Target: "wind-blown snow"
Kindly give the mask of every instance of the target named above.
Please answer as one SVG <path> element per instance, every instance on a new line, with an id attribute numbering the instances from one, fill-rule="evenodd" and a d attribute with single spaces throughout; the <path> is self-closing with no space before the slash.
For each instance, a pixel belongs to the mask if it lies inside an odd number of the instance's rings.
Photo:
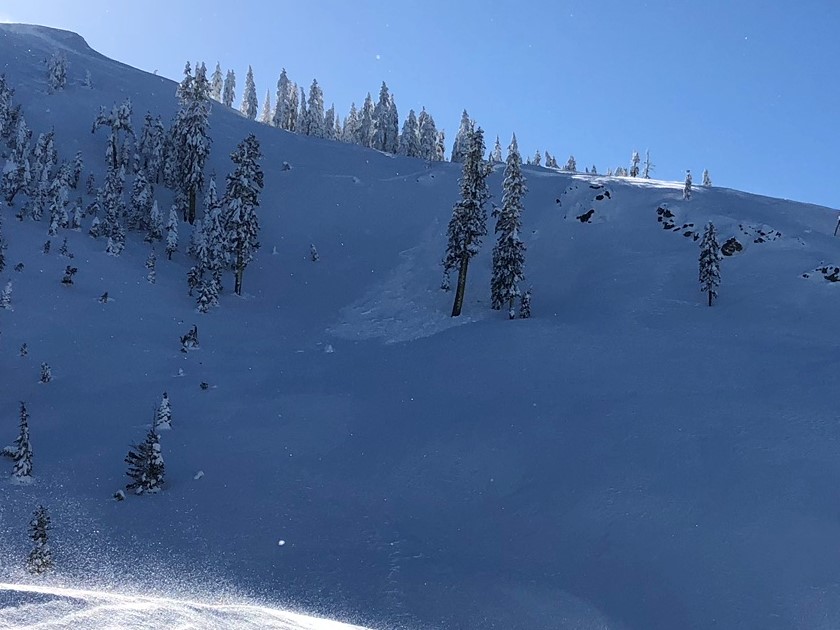
<path id="1" fill-rule="evenodd" d="M 581 628 L 836 627 L 840 621 L 840 535 L 835 315 L 840 311 L 840 284 L 826 279 L 840 262 L 834 210 L 696 185 L 690 201 L 682 201 L 682 184 L 574 175 L 524 166 L 528 188 L 523 219 L 527 281 L 533 288 L 532 319 L 511 321 L 488 308 L 492 231 L 470 269 L 463 318 L 449 318 L 452 295 L 439 292 L 446 225 L 458 193 L 459 165 L 423 162 L 277 131 L 214 104 L 210 168 L 223 180 L 233 146 L 251 131 L 262 140 L 266 185 L 260 210 L 262 247 L 244 275 L 244 298 L 233 297 L 228 274 L 220 308 L 200 316 L 186 290 L 187 256 L 157 257 L 157 284 L 146 282 L 147 244 L 131 233 L 121 257 L 106 256 L 104 243 L 82 232 L 60 231 L 49 256 L 42 254 L 48 223 L 14 220 L 17 207 L 2 211 L 8 262 L 0 286 L 13 279 L 12 309 L 0 311 L 0 446 L 14 441 L 19 400 L 28 402 L 35 481 L 26 487 L 0 481 L 0 579 L 15 584 L 27 552 L 26 525 L 39 502 L 50 509 L 55 566 L 80 590 L 114 575 L 152 586 L 161 574 L 206 592 L 221 582 L 282 606 L 385 628 Z M 35 133 L 54 127 L 61 158 L 80 150 L 102 184 L 105 137 L 89 131 L 99 107 L 132 98 L 138 128 L 147 109 L 168 119 L 175 110 L 175 84 L 103 58 L 74 35 L 43 28 L 2 25 L 0 29 L 0 63 Z M 163 391 L 172 400 L 173 428 L 160 438 L 168 476 L 162 493 L 115 502 L 110 497 L 127 482 L 123 460 L 130 445 L 142 439 Z M 722 261 L 720 296 L 712 309 L 699 291 L 696 232 L 714 220 L 722 243 L 735 236 L 744 250 Z M 67 89 L 48 96 L 43 61 L 58 46 L 69 60 Z M 71 288 L 59 282 L 67 263 L 55 246 L 66 236 L 78 270 Z M 181 354 L 179 339 L 195 323 L 201 348 Z M 489 178 L 494 202 L 501 200 L 501 171 Z M 52 366 L 52 382 L 37 384 L 40 362 Z M 168 208 L 170 193 L 156 190 L 161 208 Z M 92 89 L 81 86 L 86 69 L 92 73 Z"/>

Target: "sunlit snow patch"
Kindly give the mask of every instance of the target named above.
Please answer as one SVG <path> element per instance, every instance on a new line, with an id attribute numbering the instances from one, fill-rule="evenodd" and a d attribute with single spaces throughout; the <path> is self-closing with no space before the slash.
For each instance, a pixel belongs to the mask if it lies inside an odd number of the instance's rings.
<path id="1" fill-rule="evenodd" d="M 360 627 L 329 620 L 247 603 L 213 603 L 50 586 L 0 583 L 0 628 L 57 629 L 73 629 L 100 630 L 118 628 L 146 629 L 177 628 L 181 630 L 263 629 L 282 630 L 365 630 Z"/>

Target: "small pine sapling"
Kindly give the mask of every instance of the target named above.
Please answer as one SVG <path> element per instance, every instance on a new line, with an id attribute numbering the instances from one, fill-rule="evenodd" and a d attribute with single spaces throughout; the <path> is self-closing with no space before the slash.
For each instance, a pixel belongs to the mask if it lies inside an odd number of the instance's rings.
<path id="1" fill-rule="evenodd" d="M 64 256 L 65 257 L 72 258 L 72 255 L 70 255 L 67 242 L 66 236 L 63 240 L 62 244 L 60 247 L 59 251 L 60 255 Z"/>
<path id="2" fill-rule="evenodd" d="M 703 182 L 703 186 L 706 187 L 710 187 L 712 186 L 712 182 L 710 176 L 710 175 L 707 169 L 704 169 L 702 176 Z"/>
<path id="3" fill-rule="evenodd" d="M 51 523 L 47 510 L 43 506 L 39 506 L 35 511 L 29 525 L 30 529 L 29 536 L 33 543 L 33 547 L 28 556 L 26 566 L 28 571 L 33 574 L 40 575 L 50 570 L 53 565 L 52 555 L 48 540 Z"/>
<path id="4" fill-rule="evenodd" d="M 155 493 L 161 490 L 164 479 L 164 473 L 165 469 L 161 451 L 159 435 L 154 429 L 150 429 L 143 443 L 133 446 L 123 461 L 128 465 L 127 474 L 131 480 L 125 487 L 129 490 L 133 490 L 136 495 Z"/>
<path id="5" fill-rule="evenodd" d="M 28 345 L 27 343 L 23 343 L 20 348 L 19 352 L 19 356 L 22 357 L 26 357 L 28 354 Z"/>
<path id="6" fill-rule="evenodd" d="M 86 193 L 91 196 L 96 196 L 97 192 L 95 180 L 95 177 L 93 173 L 89 173 L 89 174 L 86 180 Z"/>
<path id="7" fill-rule="evenodd" d="M 686 175 L 683 193 L 683 200 L 690 200 L 692 189 L 692 178 L 690 170 L 686 170 Z"/>
<path id="8" fill-rule="evenodd" d="M 184 335 L 180 337 L 181 345 L 181 352 L 186 353 L 191 349 L 197 349 L 199 346 L 197 331 L 197 326 L 193 324 L 193 327 Z"/>
<path id="9" fill-rule="evenodd" d="M 154 249 L 152 249 L 149 254 L 146 260 L 145 265 L 146 269 L 148 270 L 147 275 L 147 281 L 151 284 L 155 284 L 156 280 L 156 255 Z"/>
<path id="10" fill-rule="evenodd" d="M 93 238 L 97 238 L 102 235 L 102 226 L 100 221 L 98 217 L 94 216 L 89 229 L 88 234 Z"/>
<path id="11" fill-rule="evenodd" d="M 176 252 L 178 247 L 178 216 L 176 207 L 174 205 L 171 209 L 166 227 L 167 236 L 166 241 L 166 250 L 167 257 L 170 261 L 172 258 L 172 254 Z"/>
<path id="12" fill-rule="evenodd" d="M 170 401 L 167 392 L 164 392 L 160 404 L 156 407 L 153 426 L 156 432 L 162 429 L 171 429 L 171 425 L 172 415 Z"/>
<path id="13" fill-rule="evenodd" d="M 51 240 L 48 239 L 44 244 L 42 248 L 43 254 L 49 254 L 51 249 Z"/>
<path id="14" fill-rule="evenodd" d="M 29 434 L 29 428 L 28 424 L 29 416 L 24 402 L 20 402 L 20 413 L 19 434 L 12 447 L 14 466 L 12 474 L 14 479 L 21 482 L 25 482 L 31 480 L 33 454 Z"/>
<path id="15" fill-rule="evenodd" d="M 13 310 L 11 306 L 12 281 L 8 281 L 0 294 L 0 308 L 7 310 Z"/>
<path id="16" fill-rule="evenodd" d="M 314 244 L 311 244 L 310 249 L 310 255 L 311 261 L 316 262 L 318 261 L 320 257 L 318 252 Z"/>
<path id="17" fill-rule="evenodd" d="M 531 294 L 532 290 L 529 287 L 525 292 L 521 294 L 520 298 L 519 313 L 519 317 L 522 319 L 530 318 L 531 314 Z"/>
<path id="18" fill-rule="evenodd" d="M 100 296 L 98 300 L 100 303 L 107 304 L 109 301 L 109 295 L 107 291 Z"/>
<path id="19" fill-rule="evenodd" d="M 39 382 L 44 384 L 49 383 L 52 379 L 51 368 L 46 362 L 42 362 L 40 369 L 40 375 Z"/>
<path id="20" fill-rule="evenodd" d="M 74 284 L 73 280 L 73 276 L 78 272 L 78 269 L 67 264 L 64 275 L 61 281 L 64 285 L 70 285 Z"/>

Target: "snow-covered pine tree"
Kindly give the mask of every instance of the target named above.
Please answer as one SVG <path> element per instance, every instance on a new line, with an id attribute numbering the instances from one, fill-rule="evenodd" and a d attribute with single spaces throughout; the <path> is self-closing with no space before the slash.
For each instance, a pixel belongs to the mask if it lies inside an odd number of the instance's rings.
<path id="1" fill-rule="evenodd" d="M 421 157 L 419 125 L 415 112 L 411 109 L 404 122 L 399 143 L 399 154 L 408 157 Z"/>
<path id="2" fill-rule="evenodd" d="M 228 70 L 224 81 L 222 99 L 222 103 L 227 107 L 232 107 L 235 99 L 235 91 L 236 85 L 235 74 L 233 70 Z"/>
<path id="3" fill-rule="evenodd" d="M 534 157 L 532 161 L 532 164 L 536 166 L 540 166 L 542 161 L 542 156 L 539 150 L 537 150 Z"/>
<path id="4" fill-rule="evenodd" d="M 66 56 L 63 51 L 56 51 L 46 60 L 48 91 L 51 93 L 61 90 L 66 86 L 67 76 L 67 66 L 68 64 Z"/>
<path id="5" fill-rule="evenodd" d="M 172 258 L 172 254 L 176 252 L 178 247 L 178 217 L 176 205 L 172 205 L 170 211 L 166 227 L 166 250 L 167 257 L 170 261 Z"/>
<path id="6" fill-rule="evenodd" d="M 163 392 L 161 401 L 157 407 L 156 406 L 153 428 L 156 432 L 162 429 L 171 429 L 172 414 L 170 401 L 167 392 Z"/>
<path id="7" fill-rule="evenodd" d="M 6 161 L 2 174 L 2 193 L 8 206 L 14 204 L 14 199 L 19 192 L 28 190 L 32 182 L 33 170 L 30 158 L 30 150 L 31 133 L 24 119 L 22 115 L 18 119 L 13 138 L 13 144 L 11 152 Z"/>
<path id="8" fill-rule="evenodd" d="M 249 65 L 248 71 L 246 75 L 245 88 L 244 86 L 243 98 L 240 110 L 245 117 L 251 120 L 255 120 L 258 112 L 258 103 L 252 67 Z"/>
<path id="9" fill-rule="evenodd" d="M 151 113 L 147 113 L 144 119 L 144 124 L 138 146 L 138 150 L 140 158 L 140 168 L 145 174 L 146 179 L 151 183 L 160 183 L 163 172 L 164 160 L 164 151 L 166 132 L 163 124 L 159 116 L 152 117 Z"/>
<path id="10" fill-rule="evenodd" d="M 325 119 L 323 97 L 323 93 L 321 88 L 318 84 L 317 80 L 313 79 L 309 92 L 307 104 L 307 118 L 303 134 L 322 139 L 325 137 L 324 121 Z"/>
<path id="11" fill-rule="evenodd" d="M 683 199 L 688 200 L 690 199 L 692 190 L 692 178 L 690 170 L 686 170 L 686 176 L 684 186 L 683 195 Z"/>
<path id="12" fill-rule="evenodd" d="M 276 102 L 274 112 L 272 123 L 274 126 L 292 132 L 294 128 L 290 124 L 291 119 L 290 110 L 291 95 L 293 90 L 293 86 L 286 73 L 285 67 L 283 68 L 277 82 Z"/>
<path id="13" fill-rule="evenodd" d="M 366 97 L 361 111 L 359 128 L 355 143 L 365 147 L 371 147 L 375 130 L 374 106 L 370 92 Z"/>
<path id="14" fill-rule="evenodd" d="M 298 88 L 296 84 L 292 83 L 290 87 L 289 108 L 289 131 L 294 132 L 298 132 L 299 103 Z"/>
<path id="15" fill-rule="evenodd" d="M 72 176 L 69 165 L 65 163 L 59 169 L 50 185 L 48 201 L 48 207 L 50 214 L 49 236 L 55 236 L 59 228 L 65 228 L 69 227 L 69 217 L 67 211 L 67 207 L 69 199 L 70 180 Z"/>
<path id="16" fill-rule="evenodd" d="M 82 81 L 82 86 L 86 89 L 92 89 L 92 76 L 90 70 L 86 70 L 84 77 Z"/>
<path id="17" fill-rule="evenodd" d="M 156 280 L 156 255 L 154 249 L 151 249 L 145 263 L 145 266 L 147 270 L 147 281 L 151 284 L 155 284 Z"/>
<path id="18" fill-rule="evenodd" d="M 49 571 L 53 565 L 52 553 L 48 541 L 49 535 L 48 533 L 51 528 L 51 521 L 45 506 L 39 506 L 34 512 L 31 520 L 29 524 L 29 536 L 33 543 L 33 547 L 28 555 L 26 565 L 28 571 L 33 574 L 40 575 Z"/>
<path id="19" fill-rule="evenodd" d="M 29 415 L 24 402 L 20 402 L 19 434 L 12 447 L 14 466 L 12 476 L 19 481 L 27 481 L 31 479 L 33 454 L 29 434 Z"/>
<path id="20" fill-rule="evenodd" d="M 12 104 L 14 91 L 5 79 L 5 75 L 0 75 L 0 140 L 4 142 L 9 143 L 13 138 L 13 134 L 15 129 L 15 125 L 12 119 L 14 109 Z"/>
<path id="21" fill-rule="evenodd" d="M 300 87 L 299 108 L 294 129 L 295 133 L 306 135 L 309 127 L 309 121 L 306 95 L 303 87 Z"/>
<path id="22" fill-rule="evenodd" d="M 330 107 L 325 113 L 324 118 L 324 138 L 330 140 L 334 140 L 338 139 L 336 128 L 336 116 L 334 103 Z"/>
<path id="23" fill-rule="evenodd" d="M 531 314 L 531 297 L 532 289 L 528 288 L 520 297 L 519 316 L 521 319 L 525 319 L 530 318 Z"/>
<path id="24" fill-rule="evenodd" d="M 640 162 L 641 158 L 637 150 L 633 150 L 631 156 L 631 164 L 629 172 L 630 177 L 638 177 L 640 172 Z"/>
<path id="25" fill-rule="evenodd" d="M 399 138 L 398 119 L 396 107 L 393 98 L 384 80 L 381 87 L 378 101 L 374 109 L 374 132 L 372 144 L 373 148 L 389 153 L 396 153 L 398 149 Z"/>
<path id="26" fill-rule="evenodd" d="M 486 224 L 487 216 L 484 205 L 490 197 L 485 180 L 491 169 L 484 160 L 485 151 L 483 131 L 471 122 L 468 133 L 462 143 L 464 150 L 462 176 L 460 180 L 461 198 L 454 206 L 448 229 L 448 243 L 443 262 L 445 277 L 455 268 L 459 269 L 458 279 L 452 313 L 453 317 L 461 315 L 469 262 L 478 252 L 482 243 L 482 238 L 487 232 Z"/>
<path id="27" fill-rule="evenodd" d="M 223 74 L 219 63 L 218 61 L 210 80 L 210 97 L 217 102 L 221 102 L 222 98 L 223 82 Z"/>
<path id="28" fill-rule="evenodd" d="M 494 164 L 503 163 L 502 148 L 500 142 L 499 136 L 497 135 L 494 145 L 494 147 L 490 155 L 490 162 Z"/>
<path id="29" fill-rule="evenodd" d="M 162 240 L 164 227 L 163 222 L 163 218 L 158 205 L 157 200 L 154 200 L 150 209 L 147 221 L 148 231 L 145 240 L 151 243 L 155 241 Z"/>
<path id="30" fill-rule="evenodd" d="M 69 184 L 72 189 L 76 190 L 78 187 L 84 166 L 83 156 L 81 151 L 77 151 L 74 157 L 71 174 L 71 178 Z"/>
<path id="31" fill-rule="evenodd" d="M 259 161 L 261 157 L 259 141 L 252 133 L 242 141 L 230 156 L 235 166 L 234 172 L 227 176 L 225 194 L 223 200 L 223 224 L 227 232 L 226 240 L 235 276 L 235 294 L 241 295 L 244 270 L 252 259 L 254 251 L 258 248 L 259 223 L 256 209 L 259 205 L 259 196 L 262 190 L 264 177 Z"/>
<path id="32" fill-rule="evenodd" d="M 7 310 L 13 310 L 11 306 L 12 282 L 10 279 L 0 293 L 0 308 Z"/>
<path id="33" fill-rule="evenodd" d="M 156 493 L 161 490 L 164 479 L 165 468 L 162 456 L 159 434 L 152 428 L 148 432 L 143 443 L 133 446 L 125 458 L 125 462 L 128 466 L 127 474 L 131 480 L 125 487 L 129 490 L 133 490 L 136 495 Z"/>
<path id="34" fill-rule="evenodd" d="M 102 234 L 118 245 L 121 239 L 124 244 L 124 229 L 121 223 L 122 218 L 125 214 L 125 203 L 123 197 L 124 180 L 125 176 L 123 170 L 115 171 L 109 163 L 104 187 L 99 204 L 105 213 L 101 228 Z M 115 253 L 114 249 L 109 246 L 109 253 Z"/>
<path id="35" fill-rule="evenodd" d="M 126 152 L 125 147 L 135 140 L 135 134 L 131 120 L 132 114 L 132 101 L 128 99 L 120 105 L 114 105 L 110 113 L 106 113 L 105 107 L 101 107 L 92 127 L 92 133 L 96 132 L 99 127 L 108 127 L 110 131 L 108 141 L 106 145 L 106 162 L 115 169 L 119 168 L 122 163 L 122 157 Z"/>
<path id="36" fill-rule="evenodd" d="M 562 169 L 569 172 L 577 172 L 575 157 L 571 154 L 566 164 Z"/>
<path id="37" fill-rule="evenodd" d="M 348 115 L 345 117 L 342 129 L 341 140 L 346 143 L 355 143 L 355 142 L 359 135 L 359 128 L 361 123 L 358 112 L 354 103 L 352 103 Z"/>
<path id="38" fill-rule="evenodd" d="M 491 282 L 491 308 L 498 310 L 507 305 L 510 320 L 515 317 L 514 302 L 521 294 L 519 286 L 524 280 L 524 254 L 526 248 L 520 237 L 521 225 L 522 199 L 527 191 L 521 169 L 521 157 L 519 153 L 515 134 L 508 149 L 503 186 L 502 207 L 494 209 L 493 215 L 497 220 L 495 230 L 497 242 L 493 250 L 493 270 Z"/>
<path id="39" fill-rule="evenodd" d="M 420 140 L 420 157 L 430 162 L 439 160 L 438 143 L 438 132 L 433 117 L 423 108 L 419 116 L 418 121 Z"/>
<path id="40" fill-rule="evenodd" d="M 52 378 L 51 368 L 46 362 L 42 362 L 40 368 L 40 374 L 39 383 L 45 384 L 51 382 Z"/>
<path id="41" fill-rule="evenodd" d="M 310 244 L 310 260 L 313 262 L 317 262 L 320 258 L 320 256 L 314 244 Z"/>
<path id="42" fill-rule="evenodd" d="M 712 182 L 710 176 L 710 175 L 707 169 L 704 169 L 702 176 L 703 182 L 703 186 L 706 187 L 710 187 L 712 186 Z"/>
<path id="43" fill-rule="evenodd" d="M 141 169 L 135 177 L 130 195 L 129 208 L 127 219 L 127 228 L 130 230 L 150 230 L 150 225 L 151 213 L 154 202 L 153 189 L 151 184 L 146 178 L 145 171 Z"/>
<path id="44" fill-rule="evenodd" d="M 267 89 L 260 117 L 260 122 L 263 124 L 270 125 L 272 118 L 272 113 L 270 95 L 270 91 Z"/>
<path id="45" fill-rule="evenodd" d="M 642 176 L 646 179 L 650 179 L 650 176 L 654 169 L 654 165 L 651 161 L 648 148 L 645 154 L 645 160 L 643 164 L 643 171 Z"/>
<path id="46" fill-rule="evenodd" d="M 717 289 L 720 283 L 720 263 L 722 256 L 720 251 L 720 247 L 717 241 L 715 228 L 712 222 L 708 222 L 703 237 L 700 244 L 699 271 L 700 290 L 708 294 L 708 305 L 712 307 L 713 299 L 717 297 Z"/>
<path id="47" fill-rule="evenodd" d="M 450 161 L 459 163 L 464 161 L 464 157 L 467 150 L 468 139 L 472 132 L 474 124 L 470 119 L 466 110 L 463 110 L 460 125 L 454 141 Z"/>
<path id="48" fill-rule="evenodd" d="M 88 177 L 86 178 L 85 193 L 92 196 L 97 194 L 96 182 L 95 177 L 93 173 L 89 173 Z"/>

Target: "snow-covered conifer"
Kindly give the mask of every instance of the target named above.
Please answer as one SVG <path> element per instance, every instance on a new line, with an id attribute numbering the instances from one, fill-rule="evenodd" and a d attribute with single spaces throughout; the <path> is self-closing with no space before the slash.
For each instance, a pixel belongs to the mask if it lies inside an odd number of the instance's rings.
<path id="1" fill-rule="evenodd" d="M 710 176 L 710 175 L 707 169 L 704 169 L 702 176 L 703 182 L 703 186 L 706 187 L 710 187 L 712 186 L 712 182 Z"/>
<path id="2" fill-rule="evenodd" d="M 324 123 L 325 119 L 323 97 L 323 93 L 321 88 L 318 84 L 317 80 L 313 79 L 309 92 L 307 104 L 307 118 L 304 133 L 317 138 L 324 138 L 325 134 Z"/>
<path id="3" fill-rule="evenodd" d="M 309 119 L 306 95 L 303 87 L 300 87 L 299 94 L 299 107 L 294 129 L 295 133 L 306 135 L 309 127 Z"/>
<path id="4" fill-rule="evenodd" d="M 531 314 L 531 295 L 532 291 L 530 287 L 520 296 L 519 315 L 520 319 L 525 319 L 530 318 Z"/>
<path id="5" fill-rule="evenodd" d="M 466 110 L 463 110 L 460 125 L 454 141 L 450 161 L 453 162 L 463 162 L 467 149 L 468 140 L 472 132 L 474 125 L 469 116 Z"/>
<path id="6" fill-rule="evenodd" d="M 235 99 L 235 93 L 236 85 L 235 74 L 233 70 L 228 70 L 224 81 L 222 99 L 222 103 L 227 107 L 232 107 Z"/>
<path id="7" fill-rule="evenodd" d="M 92 89 L 92 76 L 90 70 L 86 70 L 82 83 L 82 87 L 88 89 Z"/>
<path id="8" fill-rule="evenodd" d="M 100 127 L 108 127 L 110 131 L 108 141 L 106 145 L 106 162 L 116 170 L 123 164 L 123 156 L 127 153 L 126 147 L 131 144 L 135 137 L 132 121 L 132 101 L 128 99 L 119 105 L 114 105 L 110 113 L 107 113 L 104 107 L 101 108 L 92 126 L 92 133 L 96 132 Z"/>
<path id="9" fill-rule="evenodd" d="M 12 282 L 10 279 L 0 293 L 0 308 L 7 310 L 13 310 L 11 306 Z"/>
<path id="10" fill-rule="evenodd" d="M 28 555 L 26 565 L 28 571 L 33 574 L 40 575 L 46 573 L 52 568 L 53 564 L 52 554 L 49 543 L 49 531 L 51 528 L 51 521 L 45 506 L 39 506 L 34 512 L 31 520 L 29 524 L 29 536 L 33 543 L 33 547 Z"/>
<path id="11" fill-rule="evenodd" d="M 534 157 L 532 161 L 532 164 L 536 166 L 540 166 L 542 162 L 542 158 L 541 151 L 537 150 Z"/>
<path id="12" fill-rule="evenodd" d="M 502 152 L 502 148 L 500 142 L 498 134 L 495 141 L 494 147 L 490 155 L 490 162 L 494 164 L 503 162 Z"/>
<path id="13" fill-rule="evenodd" d="M 639 154 L 635 149 L 631 156 L 631 164 L 629 172 L 629 177 L 638 177 L 640 172 L 640 161 L 641 159 Z"/>
<path id="14" fill-rule="evenodd" d="M 31 477 L 33 466 L 33 453 L 29 435 L 29 415 L 24 402 L 20 402 L 19 434 L 10 450 L 14 451 L 12 457 L 14 462 L 13 477 L 20 481 L 28 481 Z"/>
<path id="15" fill-rule="evenodd" d="M 260 118 L 260 122 L 267 125 L 271 125 L 272 115 L 271 102 L 270 97 L 270 93 L 268 89 L 267 89 Z"/>
<path id="16" fill-rule="evenodd" d="M 104 187 L 99 204 L 105 213 L 101 233 L 117 243 L 120 239 L 120 230 L 123 230 L 123 242 L 124 240 L 124 231 L 121 224 L 122 219 L 125 215 L 125 202 L 123 197 L 124 173 L 122 169 L 118 171 L 113 169 L 109 163 Z"/>
<path id="17" fill-rule="evenodd" d="M 178 217 L 176 205 L 173 205 L 170 211 L 166 227 L 166 246 L 165 250 L 168 258 L 170 261 L 172 258 L 172 254 L 177 251 L 178 245 Z"/>
<path id="18" fill-rule="evenodd" d="M 14 199 L 19 192 L 29 190 L 34 173 L 30 158 L 30 145 L 31 133 L 22 115 L 18 120 L 14 135 L 14 145 L 4 167 L 0 184 L 4 198 L 9 206 L 13 205 Z"/>
<path id="19" fill-rule="evenodd" d="M 241 142 L 231 156 L 235 166 L 234 172 L 227 176 L 225 194 L 223 199 L 224 215 L 223 223 L 226 227 L 227 235 L 226 239 L 235 275 L 235 294 L 241 295 L 244 270 L 252 259 L 254 251 L 258 248 L 259 223 L 256 210 L 259 205 L 259 196 L 263 187 L 263 172 L 259 162 L 261 157 L 259 140 L 252 134 Z"/>
<path id="20" fill-rule="evenodd" d="M 143 443 L 133 446 L 125 458 L 125 462 L 128 466 L 127 474 L 131 480 L 125 487 L 129 490 L 133 490 L 136 495 L 155 493 L 161 490 L 164 479 L 165 468 L 162 456 L 159 434 L 153 428 L 148 431 Z"/>
<path id="21" fill-rule="evenodd" d="M 251 120 L 255 120 L 257 115 L 258 105 L 256 90 L 252 67 L 249 64 L 245 85 L 242 102 L 240 110 L 245 117 Z"/>
<path id="22" fill-rule="evenodd" d="M 159 116 L 152 117 L 151 113 L 147 113 L 144 119 L 144 124 L 138 145 L 138 151 L 140 159 L 139 169 L 145 172 L 145 178 L 151 183 L 160 183 L 165 160 L 164 152 L 166 133 L 164 126 Z"/>
<path id="23" fill-rule="evenodd" d="M 433 117 L 423 108 L 418 118 L 418 122 L 420 138 L 420 157 L 430 162 L 439 160 L 438 138 L 438 134 Z"/>
<path id="24" fill-rule="evenodd" d="M 298 88 L 295 83 L 291 83 L 290 87 L 289 106 L 289 120 L 288 122 L 289 126 L 288 130 L 292 132 L 298 132 L 298 128 L 299 106 L 300 102 Z"/>
<path id="25" fill-rule="evenodd" d="M 56 174 L 50 186 L 48 201 L 48 206 L 50 214 L 49 236 L 55 236 L 59 228 L 65 228 L 69 227 L 69 219 L 67 208 L 69 197 L 70 181 L 72 174 L 69 165 L 63 164 Z"/>
<path id="26" fill-rule="evenodd" d="M 49 91 L 51 93 L 61 90 L 66 86 L 67 76 L 67 58 L 63 51 L 57 51 L 48 58 L 46 63 L 47 67 L 47 79 Z"/>
<path id="27" fill-rule="evenodd" d="M 420 131 L 418 121 L 415 113 L 412 108 L 404 122 L 399 143 L 399 154 L 408 157 L 421 157 L 420 136 Z"/>
<path id="28" fill-rule="evenodd" d="M 571 172 L 577 172 L 576 162 L 574 156 L 570 155 L 569 159 L 563 169 L 563 170 Z"/>
<path id="29" fill-rule="evenodd" d="M 157 407 L 156 407 L 153 427 L 155 431 L 159 431 L 161 429 L 171 429 L 171 425 L 172 415 L 170 401 L 167 392 L 163 392 L 161 401 Z"/>
<path id="30" fill-rule="evenodd" d="M 359 135 L 359 128 L 361 123 L 359 113 L 356 108 L 355 103 L 352 103 L 349 113 L 345 118 L 342 130 L 341 140 L 346 143 L 355 143 Z"/>
<path id="31" fill-rule="evenodd" d="M 371 147 L 375 130 L 374 105 L 370 93 L 368 93 L 365 99 L 361 112 L 358 132 L 355 143 L 365 147 Z"/>
<path id="32" fill-rule="evenodd" d="M 717 289 L 720 283 L 720 262 L 722 258 L 719 245 L 717 241 L 715 228 L 712 222 L 708 222 L 700 245 L 699 268 L 700 291 L 708 293 L 708 305 L 712 307 L 713 299 L 717 297 Z"/>
<path id="33" fill-rule="evenodd" d="M 217 62 L 215 69 L 210 80 L 210 97 L 217 102 L 221 102 L 222 98 L 223 82 L 223 77 L 221 68 L 219 63 Z"/>
<path id="34" fill-rule="evenodd" d="M 314 244 L 310 244 L 310 258 L 312 262 L 317 262 L 320 258 L 320 256 Z"/>
<path id="35" fill-rule="evenodd" d="M 490 171 L 489 165 L 484 161 L 485 148 L 482 130 L 470 123 L 469 131 L 461 145 L 464 150 L 462 176 L 460 180 L 461 199 L 455 204 L 448 228 L 448 243 L 443 262 L 445 276 L 457 267 L 459 272 L 452 316 L 459 316 L 462 309 L 469 261 L 479 252 L 483 236 L 487 234 L 486 223 L 487 217 L 484 205 L 490 196 L 487 187 L 486 178 Z"/>
<path id="36" fill-rule="evenodd" d="M 294 89 L 291 82 L 288 78 L 285 68 L 283 68 L 277 82 L 276 100 L 272 124 L 277 127 L 291 132 L 295 129 L 291 124 L 292 117 L 290 112 L 291 100 L 291 95 Z"/>
<path id="37" fill-rule="evenodd" d="M 82 153 L 81 151 L 77 151 L 74 157 L 69 185 L 72 189 L 76 190 L 80 181 L 81 175 L 84 168 L 84 163 Z"/>
<path id="38" fill-rule="evenodd" d="M 692 178 L 690 170 L 687 170 L 686 173 L 685 183 L 684 184 L 683 197 L 685 200 L 689 200 L 691 196 L 692 188 Z"/>
<path id="39" fill-rule="evenodd" d="M 50 366 L 46 362 L 42 362 L 40 368 L 40 375 L 39 382 L 44 384 L 49 383 L 52 379 L 52 375 Z"/>
<path id="40" fill-rule="evenodd" d="M 336 131 L 336 116 L 334 103 L 330 107 L 325 113 L 324 118 L 324 139 L 334 140 L 338 139 Z"/>
<path id="41" fill-rule="evenodd" d="M 145 263 L 145 266 L 147 270 L 147 281 L 151 284 L 155 284 L 156 280 L 156 255 L 154 249 L 151 249 Z"/>
<path id="42" fill-rule="evenodd" d="M 86 186 L 85 190 L 86 194 L 91 195 L 97 195 L 96 182 L 95 177 L 93 173 L 89 173 L 88 177 L 86 179 Z"/>
<path id="43" fill-rule="evenodd" d="M 520 237 L 521 226 L 522 198 L 527 191 L 521 169 L 521 157 L 519 153 L 515 134 L 508 149 L 503 186 L 502 207 L 494 209 L 493 214 L 497 219 L 495 230 L 497 242 L 493 250 L 493 270 L 491 282 L 491 308 L 498 310 L 507 305 L 510 320 L 515 317 L 514 302 L 521 293 L 519 286 L 524 280 L 524 254 L 526 248 Z"/>
<path id="44" fill-rule="evenodd" d="M 140 230 L 147 230 L 151 231 L 151 219 L 152 209 L 155 202 L 153 195 L 153 187 L 146 178 L 145 171 L 141 169 L 135 177 L 131 191 L 127 224 L 127 229 Z"/>
<path id="45" fill-rule="evenodd" d="M 399 140 L 398 114 L 393 96 L 383 80 L 381 87 L 378 101 L 374 109 L 374 132 L 372 144 L 373 148 L 392 154 L 397 152 Z"/>

